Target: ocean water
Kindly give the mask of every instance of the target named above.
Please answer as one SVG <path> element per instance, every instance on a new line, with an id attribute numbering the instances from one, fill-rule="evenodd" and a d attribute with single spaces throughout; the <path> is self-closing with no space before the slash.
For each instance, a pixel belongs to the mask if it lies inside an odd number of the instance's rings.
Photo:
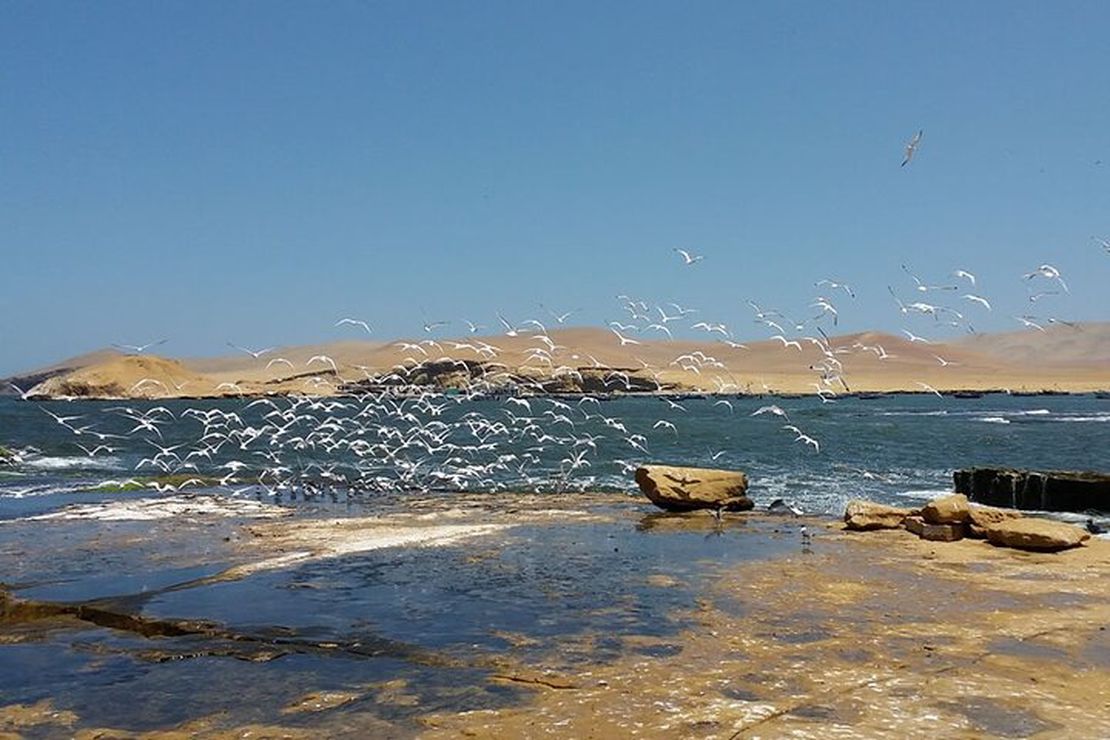
<path id="1" fill-rule="evenodd" d="M 741 469 L 751 477 L 750 494 L 758 505 L 783 497 L 808 513 L 837 515 L 850 498 L 862 497 L 893 504 L 913 502 L 950 489 L 953 470 L 974 466 L 1007 466 L 1047 469 L 1110 470 L 1110 400 L 1089 396 L 1012 396 L 997 394 L 965 399 L 919 394 L 862 399 L 849 396 L 827 404 L 816 398 L 705 397 L 670 400 L 657 397 L 627 397 L 593 401 L 569 398 L 483 399 L 436 395 L 415 399 L 368 397 L 293 401 L 289 399 L 139 402 L 72 401 L 26 402 L 0 398 L 0 444 L 19 453 L 19 461 L 0 468 L 0 519 L 36 515 L 66 505 L 119 497 L 111 488 L 133 479 L 147 490 L 130 495 L 162 495 L 148 483 L 154 475 L 192 490 L 295 507 L 331 501 L 369 511 L 388 499 L 394 505 L 411 491 L 637 491 L 631 471 L 643 462 Z M 755 411 L 774 404 L 784 415 Z M 817 444 L 795 439 L 800 432 Z"/>

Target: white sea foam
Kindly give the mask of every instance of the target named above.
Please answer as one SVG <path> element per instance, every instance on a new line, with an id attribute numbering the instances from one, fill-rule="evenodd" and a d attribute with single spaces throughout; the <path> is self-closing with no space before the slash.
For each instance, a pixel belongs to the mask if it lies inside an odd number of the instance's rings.
<path id="1" fill-rule="evenodd" d="M 930 500 L 939 496 L 947 495 L 953 493 L 949 487 L 942 489 L 926 489 L 908 490 L 896 492 L 898 496 L 920 500 Z"/>
<path id="2" fill-rule="evenodd" d="M 1003 417 L 997 416 L 989 416 L 985 417 L 981 417 L 977 418 L 977 421 L 989 423 L 1006 424 L 1011 424 L 1010 420 Z"/>
<path id="3" fill-rule="evenodd" d="M 110 457 L 68 456 L 62 457 L 42 456 L 27 459 L 22 463 L 28 467 L 46 470 L 88 469 L 101 470 L 107 470 L 118 469 L 120 458 Z"/>

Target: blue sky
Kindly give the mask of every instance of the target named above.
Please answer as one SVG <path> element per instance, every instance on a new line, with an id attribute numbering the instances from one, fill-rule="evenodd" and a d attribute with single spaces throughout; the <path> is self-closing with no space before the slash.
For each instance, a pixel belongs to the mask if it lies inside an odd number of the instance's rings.
<path id="1" fill-rule="evenodd" d="M 228 341 L 265 346 L 358 336 L 332 325 L 341 315 L 365 318 L 381 338 L 418 334 L 423 321 L 466 318 L 495 326 L 498 311 L 514 320 L 543 315 L 538 305 L 581 310 L 577 324 L 622 318 L 615 294 L 697 305 L 703 318 L 727 322 L 740 339 L 767 336 L 751 319 L 748 298 L 804 317 L 823 276 L 853 284 L 858 298 L 835 297 L 844 329 L 935 330 L 926 320 L 903 321 L 885 286 L 913 295 L 903 261 L 929 281 L 944 282 L 957 267 L 975 272 L 993 313 L 965 304 L 978 330 L 1016 329 L 1018 313 L 1084 320 L 1110 320 L 1110 257 L 1091 237 L 1110 237 L 1110 6 L 1105 3 L 517 3 L 54 3 L 0 5 L 0 375 L 117 342 L 139 343 L 167 336 L 167 355 L 222 354 Z M 1045 262 L 1059 267 L 1073 292 L 1030 305 L 1023 275 Z M 919 127 L 926 133 L 914 162 L 899 168 L 904 144 Z M 683 268 L 674 247 L 705 255 L 704 262 Z"/>

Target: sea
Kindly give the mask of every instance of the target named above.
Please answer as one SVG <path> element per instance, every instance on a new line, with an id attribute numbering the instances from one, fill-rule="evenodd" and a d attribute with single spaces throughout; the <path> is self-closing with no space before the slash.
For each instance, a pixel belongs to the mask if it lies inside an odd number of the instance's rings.
<path id="1" fill-rule="evenodd" d="M 125 401 L 24 401 L 0 398 L 0 443 L 18 457 L 0 468 L 0 520 L 38 515 L 73 504 L 110 499 L 124 486 L 157 498 L 178 486 L 216 496 L 260 500 L 291 507 L 325 505 L 330 499 L 369 512 L 386 500 L 393 504 L 410 492 L 636 491 L 632 471 L 643 462 L 743 470 L 750 478 L 749 496 L 760 506 L 780 498 L 809 514 L 839 515 L 849 499 L 863 498 L 894 505 L 912 504 L 951 489 L 953 472 L 966 467 L 1009 467 L 1054 470 L 1110 470 L 1110 400 L 1092 395 L 985 395 L 974 399 L 910 394 L 841 398 L 827 403 L 818 398 L 729 397 L 485 398 L 440 395 L 406 398 Z"/>

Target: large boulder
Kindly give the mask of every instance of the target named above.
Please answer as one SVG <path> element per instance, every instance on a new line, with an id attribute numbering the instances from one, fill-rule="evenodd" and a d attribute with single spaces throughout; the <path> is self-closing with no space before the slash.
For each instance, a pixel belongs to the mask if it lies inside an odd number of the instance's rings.
<path id="1" fill-rule="evenodd" d="M 973 502 L 1024 510 L 1083 512 L 1090 509 L 1110 511 L 1110 474 L 1094 472 L 1070 471 L 1033 471 L 1009 469 L 973 468 L 954 472 L 955 491 L 966 494 Z"/>
<path id="2" fill-rule="evenodd" d="M 754 508 L 754 504 L 746 495 L 748 480 L 745 473 L 738 471 L 657 465 L 645 465 L 636 470 L 635 479 L 640 489 L 654 504 L 667 511 L 687 511 L 699 509 L 712 509 L 732 511 L 745 511 Z"/>
<path id="3" fill-rule="evenodd" d="M 1040 551 L 1056 551 L 1078 546 L 1091 537 L 1087 531 L 1079 527 L 1065 523 L 1036 518 L 1017 518 L 994 523 L 986 528 L 987 539 L 993 545 Z"/>
<path id="4" fill-rule="evenodd" d="M 961 524 L 970 518 L 969 502 L 966 496 L 962 494 L 951 494 L 934 499 L 922 508 L 921 515 L 925 522 L 931 524 Z"/>
<path id="5" fill-rule="evenodd" d="M 986 529 L 991 525 L 1013 519 L 1022 518 L 1022 513 L 1016 510 L 977 505 L 973 504 L 969 509 L 969 518 L 967 522 L 967 535 L 972 538 L 986 539 Z"/>
<path id="6" fill-rule="evenodd" d="M 844 517 L 847 529 L 863 531 L 882 529 L 897 529 L 902 528 L 905 518 L 913 513 L 911 510 L 893 507 L 862 500 L 852 500 L 847 504 Z"/>

